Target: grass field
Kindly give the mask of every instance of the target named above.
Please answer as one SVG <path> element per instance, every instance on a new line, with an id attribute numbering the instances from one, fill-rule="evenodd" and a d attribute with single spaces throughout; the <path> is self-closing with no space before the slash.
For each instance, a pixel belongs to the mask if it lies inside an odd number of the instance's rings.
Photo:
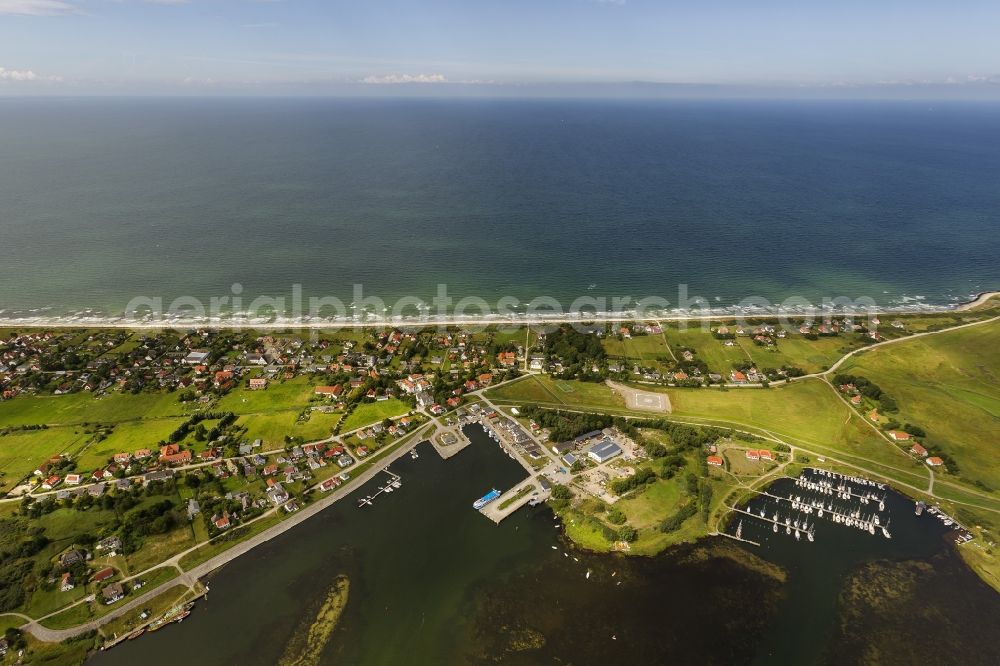
<path id="1" fill-rule="evenodd" d="M 772 368 L 777 369 L 784 365 L 799 367 L 807 373 L 813 373 L 825 370 L 846 353 L 861 346 L 856 336 L 822 337 L 816 340 L 810 340 L 794 334 L 784 339 L 779 339 L 776 347 L 764 347 L 756 344 L 749 338 L 738 338 L 739 345 L 759 368 Z"/>
<path id="2" fill-rule="evenodd" d="M 842 453 L 900 468 L 908 473 L 908 483 L 912 478 L 927 479 L 926 470 L 900 453 L 896 447 L 884 439 L 857 414 L 837 397 L 832 388 L 820 379 L 811 379 L 768 389 L 706 390 L 669 390 L 675 417 L 690 416 L 724 425 L 749 425 L 774 434 L 793 444 L 798 443 L 819 452 Z"/>
<path id="3" fill-rule="evenodd" d="M 542 405 L 575 407 L 583 405 L 592 408 L 625 409 L 625 404 L 623 399 L 602 383 L 584 382 L 572 380 L 557 380 L 547 376 L 532 375 L 512 383 L 487 391 L 487 397 L 502 401 L 531 402 Z"/>
<path id="4" fill-rule="evenodd" d="M 0 427 L 23 425 L 54 425 L 92 423 L 117 423 L 147 418 L 184 415 L 186 409 L 178 400 L 176 394 L 169 393 L 111 394 L 96 398 L 89 393 L 75 393 L 61 396 L 26 396 L 0 402 Z"/>
<path id="5" fill-rule="evenodd" d="M 393 398 L 385 401 L 359 404 L 344 422 L 341 428 L 341 432 L 347 432 L 393 417 L 404 415 L 412 409 L 410 405 L 398 399 Z"/>
<path id="6" fill-rule="evenodd" d="M 772 434 L 790 443 L 805 446 L 821 454 L 848 456 L 847 462 L 859 463 L 869 461 L 879 464 L 878 472 L 912 485 L 925 486 L 930 475 L 924 467 L 906 456 L 864 422 L 863 418 L 840 400 L 831 387 L 818 378 L 766 389 L 666 389 L 662 387 L 642 386 L 643 390 L 668 393 L 672 404 L 671 418 Z M 556 380 L 543 376 L 532 376 L 488 392 L 487 397 L 506 402 L 536 403 L 543 406 L 649 417 L 649 413 L 629 412 L 620 398 L 602 384 Z"/>
<path id="7" fill-rule="evenodd" d="M 706 363 L 711 371 L 726 375 L 737 364 L 744 363 L 750 360 L 748 356 L 739 345 L 728 347 L 724 346 L 722 341 L 715 339 L 711 332 L 695 326 L 682 330 L 675 326 L 664 327 L 664 332 L 672 347 L 687 347 L 695 350 L 696 356 Z"/>
<path id="8" fill-rule="evenodd" d="M 336 413 L 332 414 L 312 413 L 307 421 L 299 421 L 299 410 L 245 414 L 237 419 L 237 425 L 247 427 L 246 440 L 263 439 L 265 449 L 284 446 L 284 436 L 300 437 L 306 441 L 327 438 L 343 415 Z"/>
<path id="9" fill-rule="evenodd" d="M 270 383 L 265 390 L 250 390 L 242 386 L 234 389 L 221 398 L 215 407 L 216 411 L 228 411 L 238 414 L 244 414 L 293 410 L 299 410 L 306 406 L 313 395 L 313 386 L 305 376 L 290 380 Z"/>
<path id="10" fill-rule="evenodd" d="M 136 422 L 127 422 L 116 425 L 112 434 L 103 440 L 91 444 L 82 451 L 77 462 L 77 467 L 85 472 L 107 463 L 109 457 L 119 452 L 133 452 L 138 449 L 147 448 L 156 451 L 159 441 L 168 439 L 169 435 L 184 422 L 185 418 L 165 418 L 163 419 L 148 419 Z"/>
<path id="11" fill-rule="evenodd" d="M 974 482 L 978 481 L 1000 491 L 1000 441 L 996 438 L 1000 430 L 1000 322 L 905 341 L 882 347 L 854 357 L 842 366 L 841 372 L 864 376 L 875 382 L 898 403 L 900 411 L 895 420 L 917 424 L 928 432 L 924 442 L 930 447 L 945 452 L 957 462 L 961 478 Z"/>
<path id="12" fill-rule="evenodd" d="M 7 492 L 26 475 L 31 473 L 36 467 L 54 454 L 75 453 L 90 439 L 90 435 L 73 428 L 51 428 L 44 430 L 14 432 L 0 437 L 0 490 Z"/>

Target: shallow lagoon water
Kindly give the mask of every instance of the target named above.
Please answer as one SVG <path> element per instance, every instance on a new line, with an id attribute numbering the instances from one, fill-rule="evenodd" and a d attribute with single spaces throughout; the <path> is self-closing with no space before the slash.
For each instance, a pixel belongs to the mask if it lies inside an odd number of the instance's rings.
<path id="1" fill-rule="evenodd" d="M 570 549 L 547 508 L 525 508 L 497 527 L 473 510 L 470 503 L 492 487 L 509 488 L 525 474 L 477 427 L 470 428 L 473 445 L 449 461 L 441 461 L 427 443 L 419 445 L 419 459 L 403 458 L 391 467 L 403 477 L 403 488 L 362 510 L 349 498 L 231 564 L 211 577 L 211 594 L 184 622 L 94 656 L 93 665 L 275 664 L 296 627 L 312 621 L 312 609 L 340 573 L 351 577 L 349 603 L 322 657 L 322 664 L 607 663 L 862 663 L 875 645 L 897 646 L 883 663 L 908 663 L 900 646 L 930 635 L 911 617 L 949 617 L 928 649 L 938 663 L 997 663 L 998 646 L 983 638 L 1000 632 L 1000 598 L 959 561 L 935 519 L 912 517 L 912 504 L 895 495 L 888 499 L 894 538 L 890 541 L 826 522 L 819 523 L 813 544 L 744 524 L 743 535 L 761 541 L 760 549 L 714 538 L 646 559 L 583 553 Z M 888 604 L 865 605 L 863 595 L 845 595 L 845 589 L 878 590 L 876 580 L 900 591 Z M 974 641 L 972 656 L 961 662 L 948 659 L 957 644 Z M 857 618 L 863 618 L 864 632 L 856 631 Z"/>

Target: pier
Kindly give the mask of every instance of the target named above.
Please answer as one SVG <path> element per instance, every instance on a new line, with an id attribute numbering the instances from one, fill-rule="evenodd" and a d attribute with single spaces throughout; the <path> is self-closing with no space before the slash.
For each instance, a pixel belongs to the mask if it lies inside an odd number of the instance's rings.
<path id="1" fill-rule="evenodd" d="M 494 501 L 482 508 L 479 512 L 497 524 L 498 524 L 522 507 L 532 502 L 538 503 L 548 498 L 549 491 L 542 489 L 537 481 L 533 478 L 529 478 L 504 493 Z"/>
<path id="2" fill-rule="evenodd" d="M 374 500 L 380 495 L 390 493 L 401 488 L 402 484 L 402 478 L 398 475 L 392 472 L 387 467 L 382 470 L 389 476 L 389 481 L 382 486 L 381 485 L 374 494 L 358 499 L 358 507 L 361 508 L 373 505 Z"/>
<path id="3" fill-rule="evenodd" d="M 463 433 L 460 426 L 446 427 L 439 427 L 436 431 L 429 439 L 433 447 L 442 459 L 446 460 L 462 451 L 471 444 L 471 440 Z"/>
<path id="4" fill-rule="evenodd" d="M 783 527 L 785 530 L 786 534 L 796 533 L 797 534 L 805 533 L 811 542 L 814 537 L 815 524 L 809 526 L 805 520 L 800 524 L 798 519 L 793 520 L 787 516 L 783 522 L 780 518 L 773 518 L 763 515 L 755 514 L 747 510 L 734 506 L 728 507 L 733 511 L 767 523 L 771 524 L 776 528 L 774 532 L 780 532 Z M 738 540 L 747 541 L 740 536 L 726 535 Z M 749 542 L 755 545 L 760 545 L 753 542 Z"/>

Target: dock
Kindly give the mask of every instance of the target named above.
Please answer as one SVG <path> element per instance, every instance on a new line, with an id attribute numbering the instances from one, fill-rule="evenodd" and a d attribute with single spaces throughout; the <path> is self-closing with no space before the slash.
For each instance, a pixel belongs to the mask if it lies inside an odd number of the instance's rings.
<path id="1" fill-rule="evenodd" d="M 361 508 L 373 505 L 375 499 L 380 495 L 390 493 L 401 488 L 402 484 L 402 479 L 399 475 L 392 472 L 387 467 L 382 470 L 389 476 L 389 480 L 383 485 L 378 487 L 378 489 L 374 494 L 358 499 L 358 507 Z"/>
<path id="2" fill-rule="evenodd" d="M 479 512 L 497 524 L 498 524 L 524 506 L 533 501 L 537 503 L 548 499 L 549 491 L 543 490 L 538 482 L 533 478 L 529 478 L 504 493 L 494 501 L 482 508 Z M 517 499 L 505 505 L 509 500 L 516 497 Z M 517 495 L 524 493 L 519 497 Z"/>
<path id="3" fill-rule="evenodd" d="M 463 433 L 460 426 L 448 428 L 439 428 L 429 439 L 433 447 L 442 459 L 446 460 L 462 451 L 471 444 L 471 440 Z"/>

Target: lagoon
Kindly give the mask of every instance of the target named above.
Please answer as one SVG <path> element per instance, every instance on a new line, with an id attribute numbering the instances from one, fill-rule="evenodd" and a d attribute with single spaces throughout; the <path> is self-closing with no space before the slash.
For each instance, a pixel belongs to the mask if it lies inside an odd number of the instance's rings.
<path id="1" fill-rule="evenodd" d="M 471 503 L 491 487 L 508 488 L 523 478 L 523 470 L 477 427 L 468 427 L 472 445 L 449 461 L 441 461 L 427 442 L 418 446 L 419 459 L 402 458 L 391 466 L 403 479 L 403 488 L 361 509 L 348 498 L 230 564 L 210 578 L 211 592 L 186 621 L 92 657 L 91 664 L 277 664 L 296 628 L 312 621 L 317 606 L 340 574 L 350 578 L 350 600 L 318 664 L 567 663 L 860 663 L 877 653 L 883 663 L 912 663 L 914 645 L 934 663 L 997 663 L 1000 647 L 984 638 L 1000 633 L 1000 598 L 960 562 L 937 520 L 913 517 L 912 502 L 892 493 L 888 500 L 894 534 L 891 541 L 830 523 L 818 525 L 816 543 L 804 543 L 763 529 L 760 549 L 716 538 L 675 548 L 651 558 L 582 553 L 567 544 L 547 507 L 525 508 L 498 526 L 473 511 Z M 756 528 L 747 522 L 743 535 L 753 538 Z"/>

